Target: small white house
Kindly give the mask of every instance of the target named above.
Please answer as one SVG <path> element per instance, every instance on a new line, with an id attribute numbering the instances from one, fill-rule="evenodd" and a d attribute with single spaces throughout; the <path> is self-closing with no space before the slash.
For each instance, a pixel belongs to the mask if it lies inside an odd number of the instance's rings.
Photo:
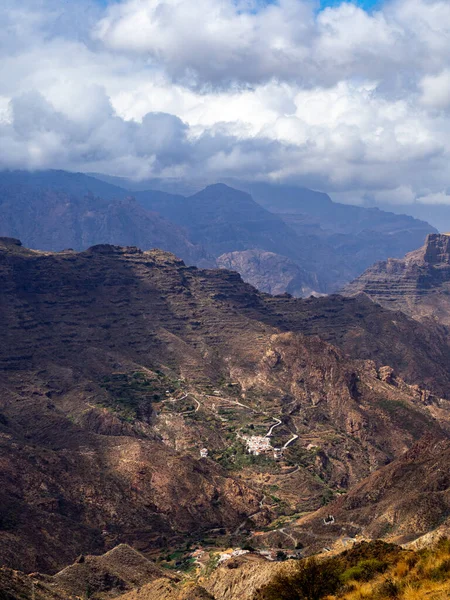
<path id="1" fill-rule="evenodd" d="M 206 448 L 202 448 L 200 451 L 200 457 L 203 458 L 207 458 L 208 456 L 208 449 Z"/>

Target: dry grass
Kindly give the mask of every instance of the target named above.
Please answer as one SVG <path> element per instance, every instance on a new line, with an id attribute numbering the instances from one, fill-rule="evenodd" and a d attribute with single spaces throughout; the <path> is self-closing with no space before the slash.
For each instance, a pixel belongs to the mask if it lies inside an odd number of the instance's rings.
<path id="1" fill-rule="evenodd" d="M 401 557 L 382 574 L 378 574 L 369 581 L 362 582 L 350 578 L 341 592 L 334 596 L 329 596 L 327 600 L 448 600 L 450 596 L 450 540 L 442 539 L 432 548 L 409 553 Z"/>

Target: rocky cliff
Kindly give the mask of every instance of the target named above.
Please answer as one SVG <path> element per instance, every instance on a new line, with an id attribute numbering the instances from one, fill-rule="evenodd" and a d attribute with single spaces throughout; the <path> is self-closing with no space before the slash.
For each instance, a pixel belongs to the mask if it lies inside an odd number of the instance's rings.
<path id="1" fill-rule="evenodd" d="M 247 283 L 249 283 L 261 291 L 274 295 L 288 293 L 298 297 L 306 297 L 316 292 L 320 285 L 316 277 L 301 268 L 293 261 L 281 255 L 256 249 L 237 251 L 224 254 L 217 258 L 217 265 L 221 268 L 237 271 Z"/>
<path id="2" fill-rule="evenodd" d="M 406 255 L 404 259 L 391 259 L 374 265 L 353 282 L 344 288 L 343 293 L 347 295 L 354 295 L 360 293 L 365 293 L 376 302 L 390 309 L 402 311 L 419 320 L 433 320 L 446 325 L 450 325 L 450 236 L 445 234 L 432 234 L 427 237 L 426 244 L 422 248 Z"/>

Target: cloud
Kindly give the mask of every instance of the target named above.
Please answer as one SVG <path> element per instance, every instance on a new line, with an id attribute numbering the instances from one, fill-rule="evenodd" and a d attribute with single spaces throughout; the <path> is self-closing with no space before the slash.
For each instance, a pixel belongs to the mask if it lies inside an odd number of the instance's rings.
<path id="1" fill-rule="evenodd" d="M 279 4 L 258 5 L 257 1 L 241 0 L 195 0 L 129 0 L 112 6 L 94 29 L 94 37 L 111 49 L 145 55 L 165 67 L 171 76 L 191 85 L 196 82 L 218 84 L 232 81 L 255 82 L 273 77 L 282 78 L 288 77 L 305 55 L 313 21 L 312 3 L 293 0 L 280 0 Z"/>
<path id="2" fill-rule="evenodd" d="M 263 4 L 249 0 L 198 0 L 194 3 L 189 0 L 126 0 L 111 6 L 93 29 L 93 36 L 107 48 L 137 56 L 143 56 L 164 68 L 171 77 L 188 85 L 227 85 L 231 83 L 250 84 L 266 82 L 272 79 L 295 82 L 303 86 L 332 85 L 350 77 L 381 79 L 390 86 L 409 85 L 411 74 L 421 76 L 447 62 L 450 48 L 450 6 L 446 0 L 395 0 L 387 3 L 385 8 L 369 13 L 352 3 L 344 2 L 316 13 L 316 2 L 305 0 L 283 0 Z"/>
<path id="3" fill-rule="evenodd" d="M 432 194 L 418 198 L 418 202 L 422 204 L 441 205 L 446 205 L 450 204 L 450 194 L 443 191 L 436 193 Z"/>
<path id="4" fill-rule="evenodd" d="M 446 68 L 440 74 L 424 76 L 419 84 L 422 91 L 421 102 L 427 107 L 439 109 L 445 109 L 450 107 L 450 69 Z"/>
<path id="5" fill-rule="evenodd" d="M 299 183 L 334 193 L 337 198 L 357 202 L 370 197 L 382 203 L 404 203 L 436 197 L 448 201 L 450 152 L 450 3 L 439 0 L 391 0 L 371 14 L 346 1 L 318 12 L 313 0 L 280 0 L 276 2 L 238 0 L 124 0 L 101 6 L 93 0 L 67 4 L 56 0 L 5 0 L 0 7 L 0 19 L 7 24 L 0 33 L 0 168 L 62 168 L 72 170 L 98 171 L 141 179 L 154 176 L 198 178 L 214 181 L 223 177 L 266 178 Z"/>

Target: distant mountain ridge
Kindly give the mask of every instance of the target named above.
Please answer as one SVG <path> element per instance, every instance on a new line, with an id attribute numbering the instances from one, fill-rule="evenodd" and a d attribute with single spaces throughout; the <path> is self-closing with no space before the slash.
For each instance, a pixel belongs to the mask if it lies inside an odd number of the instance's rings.
<path id="1" fill-rule="evenodd" d="M 202 247 L 192 244 L 183 230 L 159 215 L 146 210 L 124 190 L 81 174 L 61 171 L 33 172 L 0 172 L 0 236 L 20 238 L 31 248 L 58 251 L 68 248 L 82 250 L 99 243 L 114 243 L 126 245 L 138 245 L 148 249 L 155 248 L 170 250 L 191 264 L 214 264 Z"/>
<path id="2" fill-rule="evenodd" d="M 249 182 L 230 179 L 226 181 L 231 196 L 231 189 L 244 191 L 250 194 L 253 200 L 269 212 L 278 216 L 302 241 L 300 247 L 301 261 L 297 255 L 294 259 L 302 269 L 308 271 L 316 280 L 316 291 L 329 293 L 337 290 L 360 274 L 376 261 L 392 257 L 401 257 L 407 252 L 422 244 L 428 233 L 437 233 L 436 229 L 428 223 L 404 214 L 396 214 L 390 211 L 388 206 L 383 210 L 333 202 L 327 194 L 296 186 L 258 182 Z M 164 196 L 148 200 L 142 188 L 145 184 L 162 192 L 177 191 L 177 199 L 180 193 L 196 199 L 199 192 L 191 193 L 202 185 L 197 182 L 166 182 L 162 180 L 151 180 L 141 184 L 118 178 L 104 177 L 106 181 L 115 182 L 129 188 L 144 205 L 162 213 L 169 219 L 177 204 L 171 200 L 171 194 L 165 198 L 171 208 L 164 203 Z M 254 257 L 248 262 L 249 254 L 236 255 L 243 250 L 235 247 L 233 261 L 241 266 L 241 274 L 254 285 L 263 280 L 267 281 L 268 270 L 263 265 L 261 272 L 256 273 Z M 292 256 L 285 248 L 274 250 L 273 246 L 262 245 L 255 247 L 248 246 L 244 249 L 278 253 L 292 260 Z M 286 285 L 286 289 L 299 289 L 298 283 L 294 279 Z M 308 290 L 310 283 L 307 277 L 302 286 Z M 267 285 L 278 287 L 274 277 Z M 206 189 L 215 188 L 209 185 Z"/>
<path id="3" fill-rule="evenodd" d="M 246 192 L 223 184 L 214 184 L 188 197 L 156 190 L 128 189 L 109 183 L 116 178 L 106 181 L 83 174 L 60 171 L 26 172 L 0 172 L 0 235 L 16 237 L 32 248 L 51 250 L 70 248 L 81 250 L 99 243 L 134 245 L 147 249 L 158 247 L 175 253 L 188 263 L 201 266 L 228 265 L 237 269 L 249 283 L 261 286 L 262 290 L 302 294 L 334 292 L 353 279 L 375 261 L 393 256 L 400 256 L 421 244 L 427 233 L 435 231 L 427 223 L 381 211 L 333 203 L 327 195 L 310 190 L 263 184 L 247 184 L 255 199 Z M 130 183 L 131 188 L 141 188 Z"/>
<path id="4" fill-rule="evenodd" d="M 423 243 L 427 234 L 438 231 L 428 223 L 404 214 L 397 214 L 376 208 L 369 208 L 333 202 L 327 194 L 293 186 L 262 183 L 249 183 L 243 182 L 236 185 L 252 194 L 253 198 L 268 210 L 277 214 L 300 236 L 311 240 L 320 239 L 322 255 L 311 258 L 312 262 L 317 261 L 314 270 L 320 274 L 323 268 L 322 278 L 331 277 L 331 291 L 335 291 L 346 282 L 353 279 L 378 260 L 394 257 L 402 257 L 405 253 Z"/>

